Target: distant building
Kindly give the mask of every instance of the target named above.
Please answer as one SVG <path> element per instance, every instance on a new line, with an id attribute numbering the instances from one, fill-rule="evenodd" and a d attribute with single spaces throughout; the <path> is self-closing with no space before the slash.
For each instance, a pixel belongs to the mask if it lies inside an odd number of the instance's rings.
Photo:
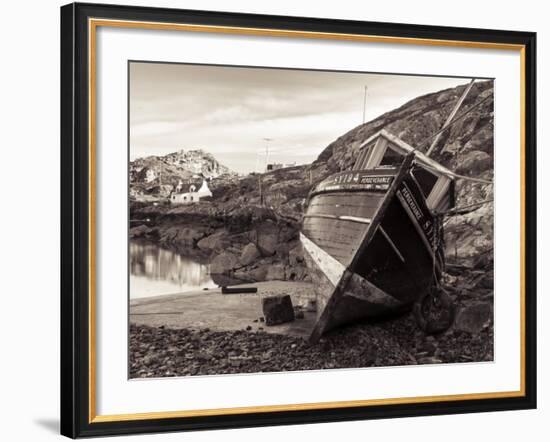
<path id="1" fill-rule="evenodd" d="M 181 192 L 184 184 L 180 181 L 177 186 L 175 192 L 171 194 L 170 199 L 171 204 L 189 204 L 199 202 L 203 198 L 212 196 L 212 193 L 209 188 L 206 180 L 203 180 L 201 187 L 196 191 L 196 184 L 190 184 L 188 192 Z"/>
<path id="2" fill-rule="evenodd" d="M 293 167 L 297 164 L 295 163 L 286 163 L 288 164 L 280 163 L 269 163 L 266 168 L 266 172 L 270 172 L 276 170 L 291 167 Z"/>

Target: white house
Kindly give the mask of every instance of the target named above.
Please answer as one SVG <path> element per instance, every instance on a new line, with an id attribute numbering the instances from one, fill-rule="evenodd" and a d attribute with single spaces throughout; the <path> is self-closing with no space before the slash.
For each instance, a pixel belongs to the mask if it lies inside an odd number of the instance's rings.
<path id="1" fill-rule="evenodd" d="M 195 185 L 190 185 L 188 192 L 182 193 L 175 191 L 170 197 L 170 202 L 173 204 L 189 204 L 199 202 L 201 198 L 210 197 L 213 195 L 209 188 L 206 180 L 203 180 L 201 187 L 197 191 Z M 176 189 L 181 190 L 182 186 L 178 185 Z"/>

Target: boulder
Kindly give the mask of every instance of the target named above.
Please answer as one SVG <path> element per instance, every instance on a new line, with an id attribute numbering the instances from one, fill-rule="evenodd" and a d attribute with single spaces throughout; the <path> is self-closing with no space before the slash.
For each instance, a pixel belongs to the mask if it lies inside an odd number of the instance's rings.
<path id="1" fill-rule="evenodd" d="M 474 334 L 478 333 L 489 324 L 493 317 L 493 309 L 491 304 L 487 303 L 481 303 L 463 308 L 459 313 L 456 319 L 455 328 L 458 330 Z"/>
<path id="2" fill-rule="evenodd" d="M 229 252 L 223 252 L 215 257 L 210 264 L 210 272 L 216 274 L 227 274 L 232 272 L 232 271 L 240 266 L 239 262 L 239 258 L 235 255 Z"/>
<path id="3" fill-rule="evenodd" d="M 291 299 L 289 295 L 280 295 L 267 297 L 262 299 L 262 309 L 266 325 L 271 326 L 293 321 L 295 318 L 294 310 Z"/>
<path id="4" fill-rule="evenodd" d="M 463 157 L 461 162 L 456 170 L 457 173 L 464 174 L 472 176 L 478 176 L 480 173 L 493 168 L 493 159 L 488 153 L 478 150 L 474 150 L 469 152 Z"/>
<path id="5" fill-rule="evenodd" d="M 175 242 L 180 246 L 190 247 L 190 248 L 194 247 L 197 242 L 205 236 L 204 230 L 200 228 L 190 227 L 179 228 L 175 238 Z"/>
<path id="6" fill-rule="evenodd" d="M 145 236 L 150 233 L 153 229 L 145 225 L 140 225 L 135 227 L 134 227 L 129 230 L 129 237 L 132 238 L 136 238 L 140 237 Z"/>
<path id="7" fill-rule="evenodd" d="M 247 271 L 242 271 L 243 278 L 244 277 L 246 277 L 253 281 L 261 282 L 266 280 L 266 276 L 269 268 L 269 265 L 260 265 L 259 267 L 251 269 Z M 240 272 L 237 272 L 236 275 L 240 275 Z"/>
<path id="8" fill-rule="evenodd" d="M 275 255 L 276 255 L 278 260 L 282 262 L 288 262 L 289 244 L 286 242 L 279 241 L 278 245 L 276 246 Z"/>
<path id="9" fill-rule="evenodd" d="M 493 149 L 493 124 L 487 124 L 481 128 L 476 128 L 475 132 L 468 142 L 465 144 L 464 149 L 466 151 L 482 151 L 492 153 Z"/>
<path id="10" fill-rule="evenodd" d="M 301 265 L 290 266 L 286 266 L 285 269 L 285 280 L 292 281 L 300 281 L 304 280 L 307 275 L 307 271 L 303 264 L 299 264 Z"/>
<path id="11" fill-rule="evenodd" d="M 294 247 L 289 250 L 288 254 L 289 264 L 292 266 L 300 265 L 304 262 L 303 257 L 303 250 L 301 242 L 298 242 Z"/>
<path id="12" fill-rule="evenodd" d="M 243 249 L 240 256 L 240 261 L 241 265 L 246 266 L 251 264 L 258 259 L 261 255 L 258 249 L 255 244 L 249 242 Z"/>
<path id="13" fill-rule="evenodd" d="M 222 230 L 215 233 L 204 238 L 197 242 L 197 247 L 204 251 L 223 250 L 224 240 L 228 232 Z"/>
<path id="14" fill-rule="evenodd" d="M 165 227 L 159 230 L 160 241 L 161 243 L 174 245 L 178 247 L 194 247 L 196 243 L 208 233 L 208 228 L 200 227 L 176 225 L 171 225 L 173 226 Z"/>
<path id="15" fill-rule="evenodd" d="M 257 228 L 256 232 L 257 238 L 257 246 L 261 253 L 265 256 L 270 256 L 274 255 L 277 249 L 279 242 L 279 229 L 275 223 L 269 222 L 265 222 Z"/>
<path id="16" fill-rule="evenodd" d="M 317 310 L 317 300 L 314 298 L 309 298 L 305 300 L 301 307 L 302 307 L 303 310 L 307 312 L 316 312 Z"/>
<path id="17" fill-rule="evenodd" d="M 284 265 L 280 264 L 274 264 L 270 266 L 269 267 L 266 276 L 266 280 L 285 280 L 285 269 Z"/>

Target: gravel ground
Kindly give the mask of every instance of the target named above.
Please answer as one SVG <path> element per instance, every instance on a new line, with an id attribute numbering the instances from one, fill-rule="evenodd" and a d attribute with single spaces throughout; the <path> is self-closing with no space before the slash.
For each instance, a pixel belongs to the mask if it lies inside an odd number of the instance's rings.
<path id="1" fill-rule="evenodd" d="M 418 328 L 412 312 L 399 317 L 374 323 L 364 323 L 346 327 L 327 334 L 316 344 L 310 344 L 302 338 L 271 334 L 257 330 L 215 331 L 207 329 L 181 329 L 130 324 L 130 377 L 137 378 L 286 371 L 424 364 L 493 361 L 493 329 L 492 316 L 480 324 L 475 332 L 464 330 L 460 323 L 471 324 L 459 317 L 454 326 L 444 333 L 437 335 L 426 335 Z M 460 289 L 454 289 L 451 294 L 460 312 L 479 305 L 479 299 L 492 300 L 490 290 L 473 292 L 465 289 L 463 283 Z"/>
<path id="2" fill-rule="evenodd" d="M 417 363 L 410 354 L 402 349 L 389 332 L 379 328 L 370 328 L 350 327 L 332 334 L 317 344 L 311 345 L 301 338 L 270 334 L 263 332 L 236 331 L 232 332 L 215 332 L 208 330 L 172 329 L 131 325 L 130 334 L 130 344 L 131 352 L 130 369 L 131 377 L 151 377 L 243 373 L 379 366 Z"/>

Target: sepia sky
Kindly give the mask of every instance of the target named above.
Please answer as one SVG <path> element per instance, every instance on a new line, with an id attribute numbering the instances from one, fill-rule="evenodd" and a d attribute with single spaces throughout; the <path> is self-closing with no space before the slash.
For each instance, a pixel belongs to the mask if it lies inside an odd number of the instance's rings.
<path id="1" fill-rule="evenodd" d="M 364 85 L 368 86 L 366 109 L 366 122 L 420 95 L 467 83 L 468 79 L 290 70 L 131 62 L 130 67 L 130 159 L 151 155 L 162 155 L 182 149 L 188 150 L 201 148 L 213 154 L 221 163 L 238 172 L 245 173 L 264 168 L 266 160 L 264 138 L 270 138 L 268 161 L 301 164 L 313 161 L 326 146 L 340 136 L 362 123 L 363 113 Z"/>

